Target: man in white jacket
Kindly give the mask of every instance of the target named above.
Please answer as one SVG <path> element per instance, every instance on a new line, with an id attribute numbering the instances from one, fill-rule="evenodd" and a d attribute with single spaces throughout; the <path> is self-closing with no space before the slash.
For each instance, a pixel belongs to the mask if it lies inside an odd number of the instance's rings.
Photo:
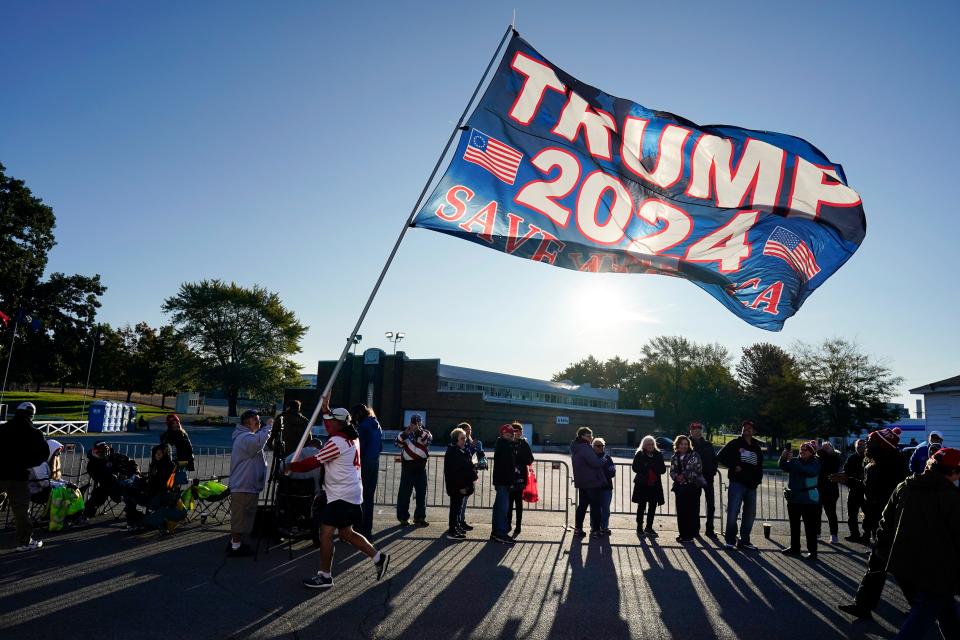
<path id="1" fill-rule="evenodd" d="M 239 557 L 252 555 L 252 548 L 243 542 L 243 537 L 252 533 L 259 495 L 265 486 L 267 471 L 267 461 L 264 448 L 271 435 L 271 426 L 262 427 L 259 415 L 255 410 L 247 410 L 242 414 L 241 419 L 232 436 L 233 440 L 229 484 L 231 495 L 231 539 L 227 549 L 228 556 Z"/>

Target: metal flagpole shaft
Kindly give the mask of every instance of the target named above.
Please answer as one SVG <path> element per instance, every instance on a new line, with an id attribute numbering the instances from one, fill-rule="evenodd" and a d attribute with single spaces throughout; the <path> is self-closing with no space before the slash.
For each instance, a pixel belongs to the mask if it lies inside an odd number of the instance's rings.
<path id="1" fill-rule="evenodd" d="M 81 421 L 82 419 L 82 415 L 85 409 L 86 397 L 86 393 L 88 389 L 92 370 L 92 365 L 97 344 L 99 332 L 97 328 L 94 333 L 93 338 L 93 342 L 91 350 L 91 355 L 89 360 L 88 371 L 84 390 L 82 407 L 81 412 Z"/>
<path id="2" fill-rule="evenodd" d="M 15 338 L 18 327 L 19 317 L 19 311 L 14 324 L 14 326 L 11 339 L 10 348 L 8 355 L 2 387 L 0 390 L 0 405 L 2 401 L 5 394 L 5 390 L 15 342 Z"/>
<path id="3" fill-rule="evenodd" d="M 434 179 L 449 149 L 468 114 L 473 103 L 509 35 L 514 31 L 513 25 L 507 27 L 498 45 L 462 113 L 409 215 L 391 251 L 352 331 L 348 338 L 337 363 L 320 397 L 297 447 L 292 459 L 297 460 L 308 437 L 319 415 L 324 398 L 328 396 L 348 354 L 353 340 L 358 332 L 409 227 L 419 208 L 421 202 Z"/>

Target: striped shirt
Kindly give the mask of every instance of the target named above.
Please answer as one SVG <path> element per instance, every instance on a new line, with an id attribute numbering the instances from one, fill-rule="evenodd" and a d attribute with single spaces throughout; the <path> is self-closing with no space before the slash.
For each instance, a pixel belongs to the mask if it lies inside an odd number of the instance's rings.
<path id="1" fill-rule="evenodd" d="M 404 463 L 421 463 L 425 464 L 429 454 L 429 447 L 432 440 L 432 435 L 427 429 L 421 429 L 411 434 L 406 431 L 402 431 L 397 437 L 395 443 L 401 453 L 401 458 Z"/>

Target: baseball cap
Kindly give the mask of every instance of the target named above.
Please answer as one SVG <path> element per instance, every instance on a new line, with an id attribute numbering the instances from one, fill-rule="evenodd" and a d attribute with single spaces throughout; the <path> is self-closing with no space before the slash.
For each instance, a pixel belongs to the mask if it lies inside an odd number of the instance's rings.
<path id="1" fill-rule="evenodd" d="M 692 422 L 689 426 L 689 431 L 694 431 L 692 430 L 698 429 L 703 430 L 703 424 L 699 422 Z"/>
<path id="2" fill-rule="evenodd" d="M 508 423 L 508 424 L 502 424 L 499 430 L 499 434 L 502 435 L 506 433 L 513 433 L 514 431 L 513 425 Z"/>
<path id="3" fill-rule="evenodd" d="M 937 463 L 946 467 L 955 468 L 960 467 L 960 449 L 950 448 L 942 448 L 934 454 L 933 458 Z"/>
<path id="4" fill-rule="evenodd" d="M 325 412 L 322 416 L 324 420 L 335 420 L 346 424 L 350 424 L 351 420 L 350 414 L 348 410 L 344 408 L 335 408 L 328 412 Z"/>

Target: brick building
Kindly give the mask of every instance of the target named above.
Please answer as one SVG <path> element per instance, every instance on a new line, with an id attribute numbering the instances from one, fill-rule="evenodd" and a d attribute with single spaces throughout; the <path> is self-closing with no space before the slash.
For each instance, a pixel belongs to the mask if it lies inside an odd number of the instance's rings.
<path id="1" fill-rule="evenodd" d="M 589 385 L 547 381 L 442 364 L 439 359 L 410 359 L 402 352 L 390 356 L 380 349 L 369 349 L 360 356 L 349 355 L 333 388 L 331 405 L 349 407 L 361 402 L 373 407 L 384 429 L 401 429 L 412 413 L 420 413 L 439 444 L 446 441 L 446 434 L 462 421 L 471 423 L 477 436 L 484 441 L 493 441 L 500 425 L 515 420 L 524 424 L 525 434 L 534 444 L 565 443 L 572 440 L 578 427 L 587 426 L 611 444 L 636 446 L 642 436 L 655 430 L 654 412 L 650 410 L 627 410 L 618 408 L 619 390 L 594 388 Z M 319 389 L 288 389 L 285 400 L 301 399 L 308 414 L 317 401 Z M 322 388 L 335 366 L 335 361 L 321 361 L 318 365 L 318 386 Z"/>

